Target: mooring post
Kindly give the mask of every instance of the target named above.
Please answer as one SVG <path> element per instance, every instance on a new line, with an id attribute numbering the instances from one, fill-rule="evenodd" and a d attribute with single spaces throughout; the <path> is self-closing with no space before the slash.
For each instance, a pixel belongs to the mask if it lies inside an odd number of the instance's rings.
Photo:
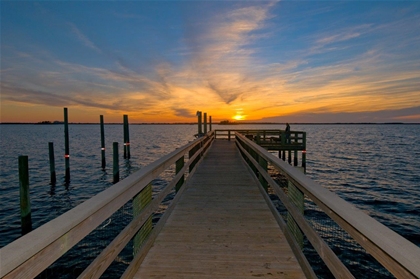
<path id="1" fill-rule="evenodd" d="M 126 146 L 127 138 L 126 119 L 126 115 L 123 115 L 123 138 L 124 136 L 123 143 L 123 158 L 126 159 L 127 157 L 127 150 Z"/>
<path id="2" fill-rule="evenodd" d="M 119 180 L 119 171 L 118 146 L 118 142 L 113 142 L 113 183 L 117 183 Z"/>
<path id="3" fill-rule="evenodd" d="M 56 177 L 55 164 L 54 151 L 54 147 L 53 142 L 49 142 L 49 154 L 50 172 L 50 181 L 51 185 L 55 185 L 56 183 Z"/>
<path id="4" fill-rule="evenodd" d="M 125 144 L 127 151 L 127 159 L 130 159 L 131 155 L 130 154 L 130 129 L 128 123 L 128 115 L 125 115 L 125 126 L 127 137 Z"/>
<path id="5" fill-rule="evenodd" d="M 296 150 L 294 150 L 294 166 L 298 166 L 298 151 Z M 297 145 L 298 141 L 298 137 L 297 135 L 299 134 L 295 133 L 295 137 L 294 141 Z"/>
<path id="6" fill-rule="evenodd" d="M 102 169 L 105 169 L 106 165 L 105 150 L 105 142 L 104 125 L 104 119 L 103 115 L 100 115 L 100 124 L 101 142 L 101 159 L 102 165 L 101 163 Z"/>
<path id="7" fill-rule="evenodd" d="M 207 113 L 204 113 L 204 134 L 207 134 Z"/>
<path id="8" fill-rule="evenodd" d="M 29 182 L 28 158 L 29 156 L 18 156 L 19 172 L 20 197 L 21 224 L 21 229 L 22 235 L 26 234 L 32 230 L 31 211 L 30 203 Z"/>
<path id="9" fill-rule="evenodd" d="M 306 132 L 304 132 L 303 135 L 303 146 L 304 150 L 302 152 L 302 166 L 304 170 L 304 173 L 306 173 Z"/>
<path id="10" fill-rule="evenodd" d="M 134 218 L 141 214 L 142 210 L 152 201 L 152 185 L 149 183 L 144 189 L 133 198 L 133 218 Z M 133 240 L 133 254 L 136 255 L 138 250 L 143 244 L 146 240 L 150 233 L 153 227 L 152 222 L 152 215 L 150 215 L 143 225 L 134 237 Z"/>
<path id="11" fill-rule="evenodd" d="M 198 135 L 201 136 L 202 134 L 202 113 L 201 111 L 197 111 L 198 121 Z"/>
<path id="12" fill-rule="evenodd" d="M 209 116 L 209 131 L 212 131 L 212 116 Z"/>
<path id="13" fill-rule="evenodd" d="M 184 166 L 184 156 L 181 157 L 181 158 L 176 161 L 176 174 L 178 174 Z M 184 182 L 184 174 L 177 183 L 175 189 L 177 193 L 183 184 Z"/>
<path id="14" fill-rule="evenodd" d="M 64 124 L 65 144 L 65 182 L 68 183 L 70 182 L 70 163 L 69 158 L 70 160 L 69 147 L 69 139 L 68 120 L 68 109 L 66 108 L 64 108 Z"/>

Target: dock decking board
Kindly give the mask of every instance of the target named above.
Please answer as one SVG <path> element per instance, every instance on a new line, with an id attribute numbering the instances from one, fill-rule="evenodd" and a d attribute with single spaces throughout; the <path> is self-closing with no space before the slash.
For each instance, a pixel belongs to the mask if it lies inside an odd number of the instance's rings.
<path id="1" fill-rule="evenodd" d="M 134 278 L 253 278 L 257 277 L 268 278 L 305 278 L 304 274 L 295 257 L 286 239 L 272 215 L 253 178 L 247 168 L 233 142 L 219 140 L 215 142 L 194 174 L 188 181 L 185 190 L 164 227 L 141 265 Z"/>

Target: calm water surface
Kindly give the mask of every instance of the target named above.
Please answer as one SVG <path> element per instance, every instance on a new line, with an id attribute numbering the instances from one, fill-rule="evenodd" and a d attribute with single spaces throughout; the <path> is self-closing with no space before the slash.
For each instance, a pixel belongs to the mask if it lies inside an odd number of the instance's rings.
<path id="1" fill-rule="evenodd" d="M 292 130 L 307 131 L 307 175 L 319 183 L 355 205 L 374 218 L 420 246 L 420 125 L 292 125 Z M 0 247 L 4 246 L 20 236 L 18 163 L 18 155 L 28 155 L 33 226 L 38 227 L 112 185 L 112 142 L 119 142 L 120 156 L 122 154 L 123 125 L 105 125 L 107 169 L 101 170 L 100 131 L 99 125 L 69 125 L 71 181 L 67 186 L 64 182 L 64 125 L 0 125 L 0 191 L 1 195 L 0 214 Z M 131 160 L 120 159 L 121 179 L 179 147 L 193 140 L 197 129 L 195 125 L 130 125 Z M 58 182 L 54 187 L 49 184 L 48 142 L 54 142 L 57 177 Z M 252 128 L 284 129 L 284 125 L 240 125 L 238 129 Z M 237 127 L 223 126 L 223 129 Z"/>

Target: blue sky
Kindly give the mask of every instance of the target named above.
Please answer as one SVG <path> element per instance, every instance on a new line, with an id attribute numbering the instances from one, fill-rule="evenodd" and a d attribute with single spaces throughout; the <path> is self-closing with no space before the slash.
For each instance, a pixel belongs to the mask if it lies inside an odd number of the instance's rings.
<path id="1" fill-rule="evenodd" d="M 71 122 L 97 122 L 101 113 L 108 122 L 121 121 L 121 114 L 130 114 L 130 122 L 194 122 L 197 109 L 208 113 L 216 121 L 228 119 L 255 121 L 290 122 L 420 122 L 420 1 L 37 1 L 1 1 L 1 122 L 32 122 L 62 119 L 62 107 L 69 107 Z"/>

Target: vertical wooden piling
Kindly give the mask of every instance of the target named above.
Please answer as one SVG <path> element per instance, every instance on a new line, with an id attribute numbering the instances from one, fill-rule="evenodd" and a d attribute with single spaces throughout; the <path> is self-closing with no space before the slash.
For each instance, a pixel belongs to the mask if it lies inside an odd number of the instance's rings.
<path id="1" fill-rule="evenodd" d="M 148 184 L 142 191 L 133 198 L 133 219 L 142 213 L 141 212 L 152 200 L 152 185 Z M 152 216 L 149 217 L 134 237 L 133 242 L 133 252 L 134 256 L 146 240 L 150 233 L 153 227 L 152 222 Z"/>
<path id="2" fill-rule="evenodd" d="M 68 183 L 70 182 L 70 164 L 69 157 L 70 159 L 69 148 L 69 139 L 68 120 L 68 109 L 66 108 L 64 108 L 64 124 L 65 144 L 65 182 Z"/>
<path id="3" fill-rule="evenodd" d="M 130 151 L 130 145 L 129 132 L 129 128 L 128 115 L 125 115 L 123 116 L 124 120 L 124 158 L 126 159 L 130 159 L 131 156 Z"/>
<path id="4" fill-rule="evenodd" d="M 197 112 L 198 120 L 198 135 L 201 136 L 203 132 L 202 131 L 202 112 L 200 111 Z"/>
<path id="5" fill-rule="evenodd" d="M 113 183 L 117 183 L 119 180 L 119 165 L 118 146 L 118 142 L 113 142 Z"/>
<path id="6" fill-rule="evenodd" d="M 209 116 L 209 131 L 212 131 L 212 116 Z"/>
<path id="7" fill-rule="evenodd" d="M 302 166 L 304 170 L 304 173 L 306 173 L 306 132 L 304 132 L 303 135 L 303 142 L 304 150 L 302 152 Z"/>
<path id="8" fill-rule="evenodd" d="M 176 174 L 178 174 L 184 166 L 184 156 L 181 157 L 181 158 L 176 161 Z M 177 183 L 175 189 L 177 193 L 183 184 L 184 182 L 184 174 Z"/>
<path id="9" fill-rule="evenodd" d="M 31 213 L 29 189 L 29 179 L 28 160 L 28 156 L 18 156 L 19 172 L 20 197 L 21 224 L 21 230 L 23 235 L 31 231 L 32 229 Z"/>
<path id="10" fill-rule="evenodd" d="M 128 124 L 128 115 L 126 115 L 125 118 L 126 127 L 127 131 L 127 142 L 125 144 L 127 147 L 127 159 L 130 159 L 131 155 L 130 150 L 130 126 Z"/>
<path id="11" fill-rule="evenodd" d="M 126 119 L 126 115 L 123 115 L 123 139 L 124 137 L 123 142 L 123 158 L 126 159 L 127 157 L 127 150 L 126 146 L 127 138 Z"/>
<path id="12" fill-rule="evenodd" d="M 207 134 L 207 113 L 204 113 L 204 134 Z"/>
<path id="13" fill-rule="evenodd" d="M 296 150 L 294 150 L 294 166 L 298 166 L 298 151 Z M 298 142 L 298 138 L 297 134 L 295 134 L 295 138 L 294 142 L 297 144 Z"/>
<path id="14" fill-rule="evenodd" d="M 104 170 L 106 166 L 105 149 L 105 142 L 104 125 L 104 119 L 103 115 L 100 115 L 100 124 L 101 142 L 101 165 Z"/>
<path id="15" fill-rule="evenodd" d="M 55 164 L 54 149 L 53 142 L 49 142 L 49 154 L 50 172 L 50 181 L 51 185 L 55 185 L 56 183 L 56 177 Z"/>

